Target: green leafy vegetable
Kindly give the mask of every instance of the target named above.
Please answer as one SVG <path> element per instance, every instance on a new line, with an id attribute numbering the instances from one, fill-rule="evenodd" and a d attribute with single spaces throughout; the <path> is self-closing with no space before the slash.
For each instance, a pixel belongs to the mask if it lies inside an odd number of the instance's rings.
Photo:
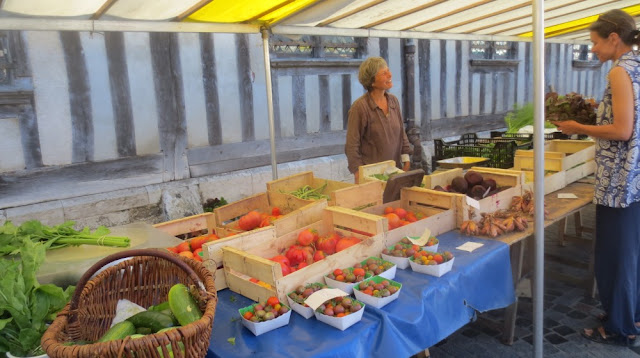
<path id="1" fill-rule="evenodd" d="M 23 239 L 27 239 L 35 243 L 40 242 L 44 244 L 45 249 L 53 249 L 60 248 L 72 245 L 93 245 L 117 247 L 128 247 L 130 240 L 126 237 L 106 236 L 110 233 L 109 229 L 103 226 L 98 227 L 93 233 L 86 227 L 80 231 L 73 229 L 74 221 L 68 221 L 59 225 L 50 227 L 36 220 L 32 220 L 26 222 L 19 226 L 15 226 L 8 220 L 0 229 L 0 256 L 20 254 L 21 251 Z"/>
<path id="2" fill-rule="evenodd" d="M 528 103 L 521 106 L 515 106 L 513 111 L 509 112 L 505 117 L 505 122 L 507 126 L 507 133 L 517 133 L 522 128 L 528 125 L 533 125 L 534 119 L 534 108 L 533 103 Z M 545 121 L 545 128 L 556 128 L 554 125 L 547 121 Z"/>
<path id="3" fill-rule="evenodd" d="M 46 323 L 50 322 L 57 312 L 61 310 L 68 301 L 76 287 L 71 286 L 65 290 L 52 284 L 41 285 L 37 282 L 36 274 L 45 258 L 46 244 L 39 242 L 33 242 L 26 236 L 21 236 L 21 244 L 18 249 L 21 253 L 20 257 L 0 259 L 0 310 L 0 352 L 8 352 L 17 356 L 30 356 L 44 354 L 39 342 L 47 328 Z"/>
<path id="4" fill-rule="evenodd" d="M 228 342 L 233 345 L 235 346 L 235 337 L 231 337 L 227 339 L 227 343 Z"/>
<path id="5" fill-rule="evenodd" d="M 213 212 L 214 209 L 228 204 L 224 197 L 219 197 L 221 198 L 208 199 L 203 206 L 203 210 L 206 212 Z"/>

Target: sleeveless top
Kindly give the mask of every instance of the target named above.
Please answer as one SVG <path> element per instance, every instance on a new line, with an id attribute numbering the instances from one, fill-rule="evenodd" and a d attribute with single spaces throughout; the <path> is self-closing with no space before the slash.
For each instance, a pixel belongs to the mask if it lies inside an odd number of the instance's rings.
<path id="1" fill-rule="evenodd" d="M 622 141 L 597 139 L 595 148 L 596 152 L 595 159 L 596 165 L 594 203 L 605 206 L 617 208 L 624 208 L 635 202 L 640 202 L 640 78 L 640 57 L 631 50 L 613 63 L 613 68 L 617 66 L 622 67 L 628 74 L 632 82 L 634 98 L 634 120 L 632 134 L 629 141 Z M 596 125 L 605 125 L 610 124 L 614 121 L 612 109 L 612 97 L 610 84 L 608 80 L 605 91 L 597 112 Z"/>

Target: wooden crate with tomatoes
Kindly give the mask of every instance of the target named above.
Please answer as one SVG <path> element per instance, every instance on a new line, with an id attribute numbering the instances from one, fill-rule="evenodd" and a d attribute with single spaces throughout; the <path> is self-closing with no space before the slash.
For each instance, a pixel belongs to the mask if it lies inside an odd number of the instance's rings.
<path id="1" fill-rule="evenodd" d="M 428 191 L 415 187 L 401 189 L 400 200 L 395 201 L 363 209 L 362 212 L 378 215 L 384 218 L 387 224 L 387 231 L 385 235 L 385 245 L 389 246 L 398 242 L 405 236 L 418 237 L 422 235 L 427 228 L 431 231 L 432 235 L 436 235 L 453 230 L 456 226 L 456 203 L 454 197 L 445 193 Z"/>
<path id="2" fill-rule="evenodd" d="M 280 236 L 321 219 L 323 210 L 327 205 L 327 201 L 323 199 L 311 203 L 299 200 L 289 200 L 270 192 L 266 192 L 251 196 L 241 200 L 214 209 L 215 221 L 217 226 L 240 233 L 271 225 L 275 228 L 276 236 Z"/>
<path id="3" fill-rule="evenodd" d="M 310 203 L 323 198 L 327 200 L 329 206 L 335 205 L 331 196 L 332 193 L 337 190 L 354 186 L 355 184 L 326 179 L 316 178 L 312 171 L 308 171 L 281 178 L 273 181 L 267 182 L 267 191 L 274 196 L 279 196 L 286 200 L 294 202 L 301 200 L 306 203 Z"/>
<path id="4" fill-rule="evenodd" d="M 223 265 L 228 287 L 235 292 L 257 301 L 261 301 L 272 295 L 286 302 L 286 295 L 300 285 L 313 282 L 323 282 L 323 276 L 337 268 L 350 266 L 371 256 L 377 255 L 384 249 L 384 218 L 378 216 L 333 206 L 324 208 L 322 219 L 307 226 L 278 237 L 273 240 L 242 250 L 231 246 L 223 247 Z M 324 255 L 319 253 L 321 247 Z"/>
<path id="5" fill-rule="evenodd" d="M 215 274 L 216 290 L 227 288 L 225 276 L 222 267 L 222 252 L 221 247 L 230 246 L 244 249 L 250 246 L 271 240 L 275 238 L 275 227 L 269 226 L 246 232 L 239 232 L 216 226 L 215 218 L 213 213 L 205 213 L 153 225 L 157 229 L 177 237 L 186 238 L 184 242 L 167 250 L 202 262 L 205 267 Z"/>

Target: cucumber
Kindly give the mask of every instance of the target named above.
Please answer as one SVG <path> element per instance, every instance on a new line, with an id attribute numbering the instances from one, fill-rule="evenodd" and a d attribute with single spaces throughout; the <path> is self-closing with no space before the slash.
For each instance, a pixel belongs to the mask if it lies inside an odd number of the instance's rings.
<path id="1" fill-rule="evenodd" d="M 164 328 L 173 327 L 173 320 L 168 316 L 160 312 L 148 311 L 144 311 L 138 313 L 131 317 L 126 320 L 130 322 L 137 328 L 144 327 L 150 328 L 152 332 L 156 332 Z"/>
<path id="2" fill-rule="evenodd" d="M 174 326 L 176 326 L 180 325 L 179 322 L 176 317 L 175 317 L 170 309 L 171 308 L 167 308 L 167 309 L 160 311 L 161 313 L 165 314 L 171 318 L 174 324 Z"/>
<path id="3" fill-rule="evenodd" d="M 164 301 L 164 302 L 158 304 L 158 305 L 151 306 L 147 309 L 150 311 L 159 311 L 157 312 L 163 311 L 167 309 L 169 309 L 169 303 L 168 301 Z"/>
<path id="4" fill-rule="evenodd" d="M 106 342 L 108 341 L 122 339 L 128 336 L 136 333 L 134 324 L 128 321 L 124 321 L 115 325 L 108 330 L 97 342 Z"/>
<path id="5" fill-rule="evenodd" d="M 177 319 L 181 326 L 185 326 L 193 322 L 198 320 L 202 317 L 202 313 L 199 308 L 196 302 L 189 292 L 188 288 L 183 284 L 174 284 L 170 290 L 168 296 L 168 300 L 170 308 L 173 314 Z"/>
<path id="6" fill-rule="evenodd" d="M 137 327 L 136 330 L 136 335 L 145 335 L 153 333 L 151 329 L 152 328 L 144 327 Z"/>

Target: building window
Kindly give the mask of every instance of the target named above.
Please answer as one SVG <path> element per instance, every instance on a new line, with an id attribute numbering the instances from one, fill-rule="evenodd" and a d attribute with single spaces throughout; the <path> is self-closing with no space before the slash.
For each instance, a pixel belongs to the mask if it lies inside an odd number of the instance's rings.
<path id="1" fill-rule="evenodd" d="M 479 40 L 471 42 L 471 59 L 512 59 L 514 54 L 513 48 L 514 44 L 513 42 L 501 41 L 484 41 Z"/>
<path id="2" fill-rule="evenodd" d="M 270 50 L 273 57 L 280 59 L 294 59 L 298 58 L 303 59 L 318 58 L 341 59 L 352 59 L 357 58 L 361 52 L 361 44 L 362 42 L 353 37 L 325 36 L 301 36 L 293 39 L 283 35 L 271 35 L 270 44 Z"/>
<path id="3" fill-rule="evenodd" d="M 592 45 L 573 45 L 573 60 L 588 61 L 596 61 L 597 59 L 595 55 L 591 51 Z"/>

